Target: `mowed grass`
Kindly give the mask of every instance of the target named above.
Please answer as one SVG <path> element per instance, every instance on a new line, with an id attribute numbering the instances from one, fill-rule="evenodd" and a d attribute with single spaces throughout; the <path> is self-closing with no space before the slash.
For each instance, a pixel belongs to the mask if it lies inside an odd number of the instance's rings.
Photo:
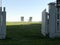
<path id="1" fill-rule="evenodd" d="M 43 37 L 43 35 L 41 33 L 41 23 L 39 22 L 8 22 L 6 23 L 7 27 L 7 36 L 5 40 L 0 40 L 0 45 L 60 45 L 60 38 L 58 39 L 51 39 L 47 37 Z"/>

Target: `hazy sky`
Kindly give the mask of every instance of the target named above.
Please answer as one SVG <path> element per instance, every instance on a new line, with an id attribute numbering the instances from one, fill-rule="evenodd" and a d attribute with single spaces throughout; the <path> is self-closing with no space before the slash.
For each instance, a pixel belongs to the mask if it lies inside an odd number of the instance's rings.
<path id="1" fill-rule="evenodd" d="M 3 1 L 2 6 L 4 7 L 5 6 L 6 7 L 7 15 L 6 17 L 7 21 L 20 21 L 20 17 L 23 16 L 24 16 L 26 22 L 27 21 L 28 21 L 30 16 L 34 17 L 33 18 L 33 21 L 41 21 L 42 16 L 41 18 L 41 13 L 44 9 L 48 7 L 48 3 L 56 1 L 54 0 L 1 0 Z"/>

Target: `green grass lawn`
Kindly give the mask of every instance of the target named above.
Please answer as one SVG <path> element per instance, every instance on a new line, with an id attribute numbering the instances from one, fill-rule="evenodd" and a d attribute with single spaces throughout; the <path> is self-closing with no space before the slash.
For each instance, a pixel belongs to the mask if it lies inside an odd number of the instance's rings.
<path id="1" fill-rule="evenodd" d="M 41 23 L 39 22 L 34 23 L 36 22 L 8 22 L 6 23 L 7 27 L 7 36 L 5 40 L 0 40 L 0 45 L 60 45 L 60 38 L 58 39 L 52 39 L 45 37 L 42 36 L 41 31 Z"/>

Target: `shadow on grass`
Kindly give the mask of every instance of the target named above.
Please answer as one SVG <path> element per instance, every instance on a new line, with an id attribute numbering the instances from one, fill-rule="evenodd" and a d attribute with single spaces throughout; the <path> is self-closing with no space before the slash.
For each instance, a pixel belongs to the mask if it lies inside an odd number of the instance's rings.
<path id="1" fill-rule="evenodd" d="M 41 24 L 30 24 L 26 25 L 11 25 L 7 26 L 7 38 L 5 39 L 10 40 L 8 39 L 13 40 L 20 40 L 24 38 L 27 39 L 50 39 L 48 37 L 44 37 L 41 33 Z"/>
<path id="2" fill-rule="evenodd" d="M 32 39 L 38 39 L 43 38 L 42 34 L 41 33 L 41 24 L 30 24 L 26 25 L 13 25 L 7 26 L 7 39 L 18 39 L 18 40 L 22 38 L 26 38 L 29 39 L 27 38 Z"/>

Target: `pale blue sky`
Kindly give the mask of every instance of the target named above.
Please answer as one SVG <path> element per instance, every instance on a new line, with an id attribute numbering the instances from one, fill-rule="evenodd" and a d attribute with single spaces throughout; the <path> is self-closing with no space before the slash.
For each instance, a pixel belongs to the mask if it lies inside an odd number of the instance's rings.
<path id="1" fill-rule="evenodd" d="M 25 17 L 25 21 L 28 21 L 30 16 L 34 17 L 33 18 L 33 21 L 41 21 L 41 17 L 42 19 L 41 14 L 41 13 L 44 9 L 48 7 L 48 3 L 53 2 L 56 0 L 1 0 L 4 2 L 2 3 L 3 7 L 5 6 L 6 7 L 7 15 L 6 17 L 7 21 L 20 21 L 20 17 L 23 16 Z"/>

